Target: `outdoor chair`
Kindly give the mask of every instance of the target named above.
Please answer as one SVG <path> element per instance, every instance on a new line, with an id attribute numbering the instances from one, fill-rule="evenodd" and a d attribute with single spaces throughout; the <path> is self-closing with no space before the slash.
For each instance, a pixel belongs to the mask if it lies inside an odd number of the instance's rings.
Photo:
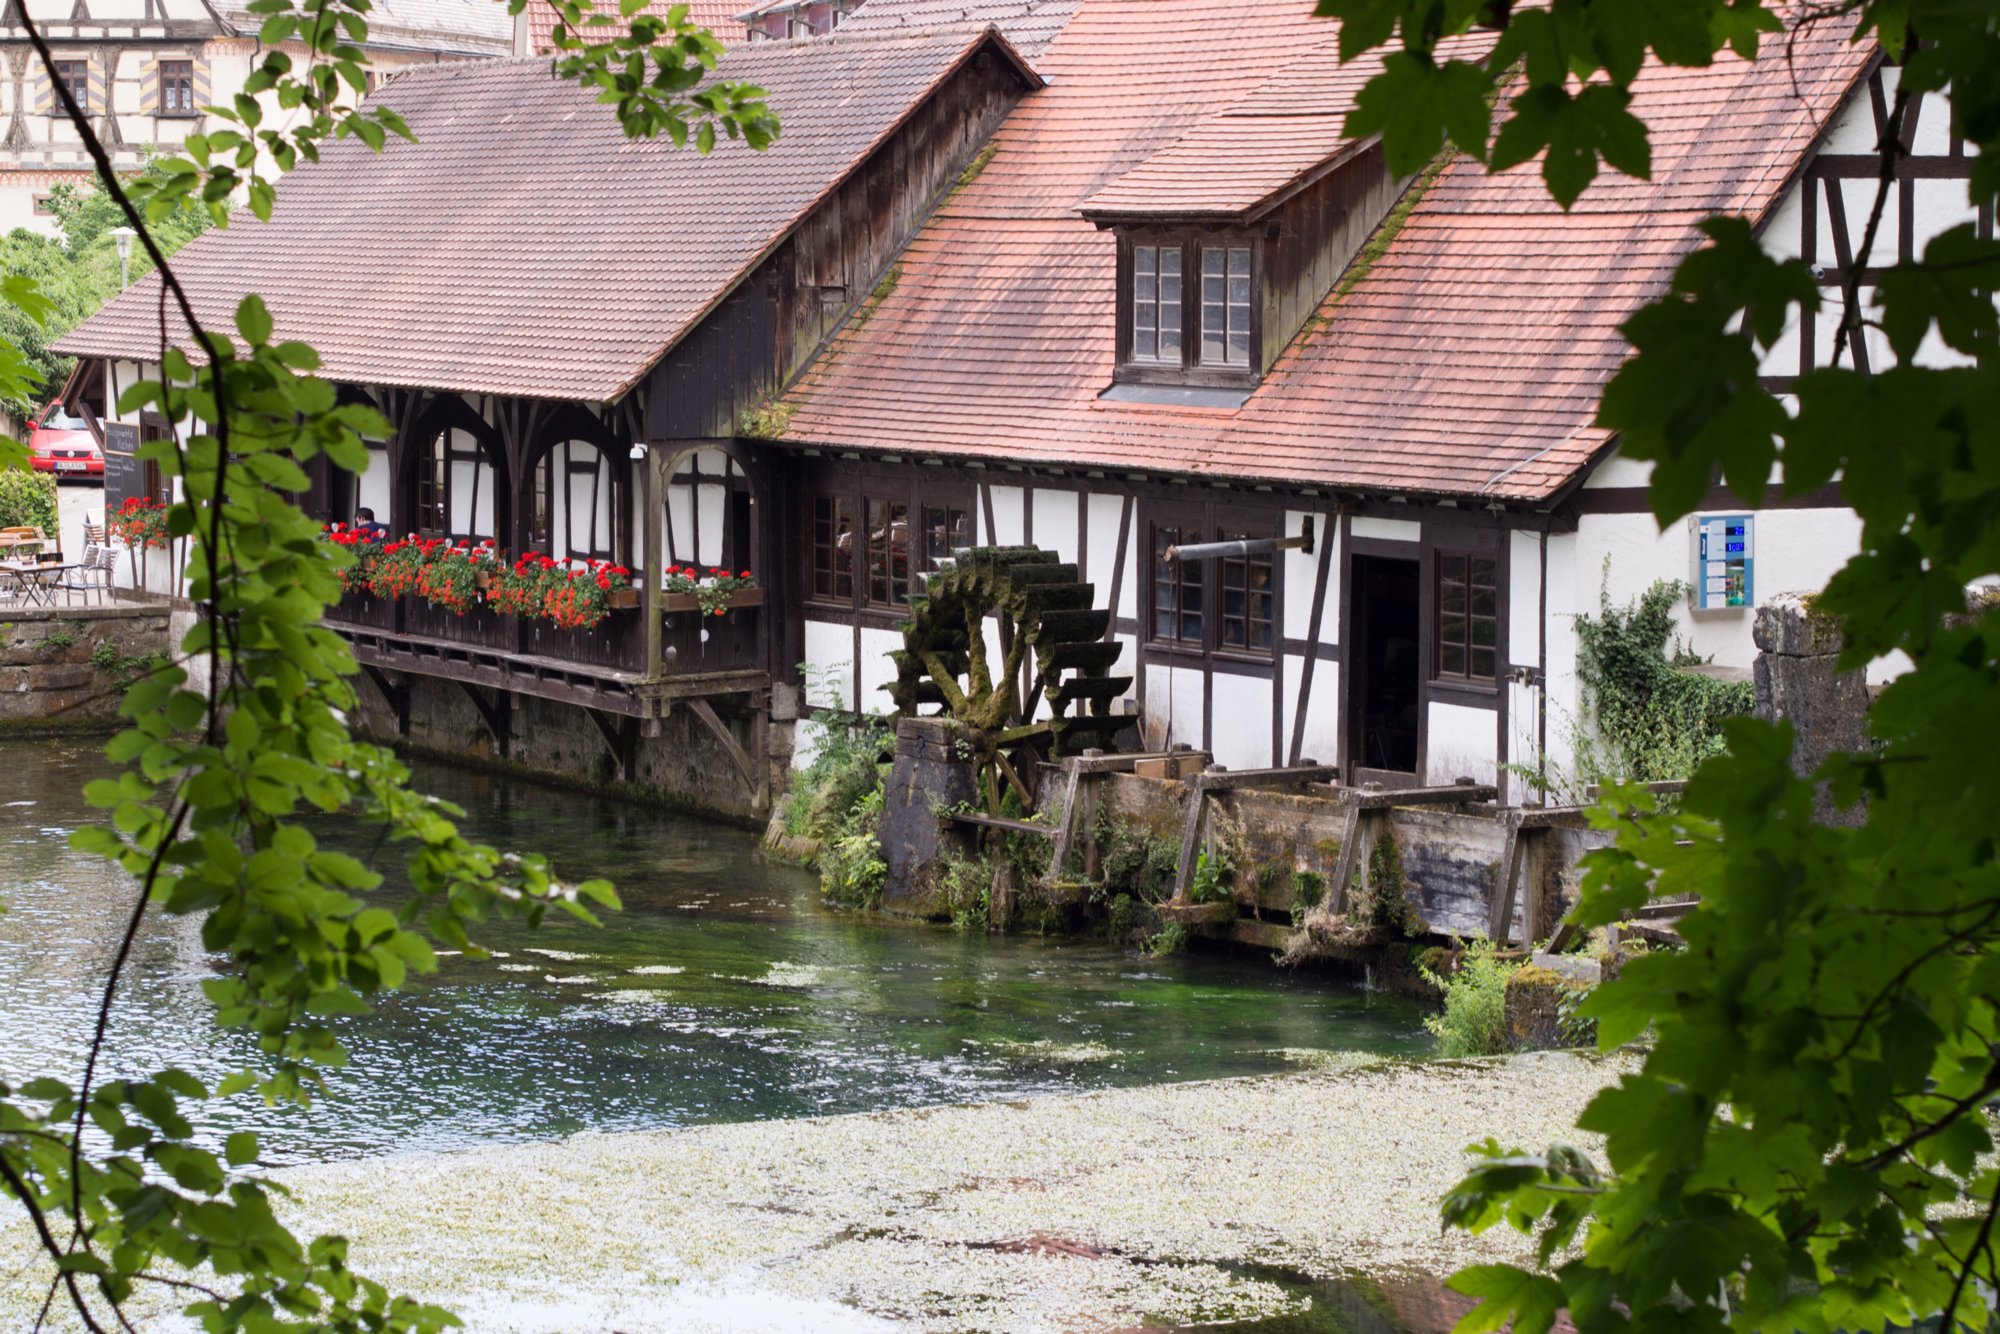
<path id="1" fill-rule="evenodd" d="M 105 526 L 101 524 L 93 524 L 86 519 L 82 525 L 83 540 L 87 546 L 95 545 L 101 547 L 108 545 Z"/>
<path id="2" fill-rule="evenodd" d="M 115 550 L 93 544 L 86 546 L 81 560 L 76 564 L 66 568 L 56 585 L 64 591 L 66 600 L 73 601 L 78 594 L 88 595 L 94 591 L 101 605 L 110 586 L 110 576 L 115 566 Z"/>
<path id="3" fill-rule="evenodd" d="M 46 536 L 41 528 L 33 526 L 11 526 L 0 529 L 0 551 L 5 551 L 9 557 L 17 554 L 20 547 L 27 546 L 46 548 L 49 544 Z"/>

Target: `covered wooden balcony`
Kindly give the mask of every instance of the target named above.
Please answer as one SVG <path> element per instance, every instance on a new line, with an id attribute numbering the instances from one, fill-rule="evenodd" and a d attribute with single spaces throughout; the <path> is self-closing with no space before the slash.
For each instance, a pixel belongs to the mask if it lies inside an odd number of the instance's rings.
<path id="1" fill-rule="evenodd" d="M 775 641 L 760 572 L 777 567 L 762 527 L 761 472 L 728 442 L 688 442 L 642 449 L 636 412 L 389 391 L 364 396 L 397 426 L 390 439 L 371 445 L 370 467 L 360 475 L 322 465 L 309 501 L 323 521 L 346 524 L 370 516 L 395 536 L 491 544 L 509 560 L 534 551 L 560 561 L 607 561 L 630 569 L 633 586 L 596 625 L 572 629 L 538 617 L 502 614 L 481 602 L 460 613 L 413 592 L 388 597 L 352 590 L 328 613 L 328 625 L 349 641 L 357 659 L 407 727 L 408 677 L 433 677 L 463 684 L 491 723 L 504 704 L 480 691 L 542 698 L 579 706 L 605 717 L 644 720 L 661 718 L 679 702 L 738 695 L 740 706 L 760 707 L 767 702 Z M 694 594 L 673 589 L 674 572 L 690 567 L 754 574 L 761 586 L 735 591 L 718 614 L 704 614 Z"/>

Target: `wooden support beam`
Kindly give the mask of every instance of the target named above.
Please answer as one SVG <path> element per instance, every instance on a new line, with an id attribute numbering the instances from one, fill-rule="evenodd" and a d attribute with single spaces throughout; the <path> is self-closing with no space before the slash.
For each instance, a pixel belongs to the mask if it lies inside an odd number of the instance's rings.
<path id="1" fill-rule="evenodd" d="M 745 785 L 753 794 L 759 791 L 758 775 L 749 756 L 706 698 L 695 697 L 686 701 L 686 707 L 721 744 Z"/>
<path id="2" fill-rule="evenodd" d="M 469 681 L 459 680 L 458 684 L 480 714 L 494 743 L 498 758 L 508 758 L 511 746 L 512 695 L 505 691 L 496 691 L 494 700 L 490 704 L 480 689 Z"/>
<path id="3" fill-rule="evenodd" d="M 1050 878 L 1060 878 L 1065 874 L 1081 813 L 1083 776 L 1076 760 L 1066 762 L 1067 772 L 1064 789 L 1062 820 L 1055 838 L 1050 867 Z"/>
<path id="4" fill-rule="evenodd" d="M 1176 873 L 1173 902 L 1184 903 L 1189 900 L 1206 822 L 1207 810 L 1208 788 L 1198 782 L 1192 790 L 1192 800 L 1184 823 Z M 1206 773 L 1197 777 L 1208 777 Z"/>
<path id="5" fill-rule="evenodd" d="M 619 779 L 628 782 L 633 781 L 640 720 L 636 717 L 609 713 L 593 708 L 585 708 L 586 712 L 596 726 L 614 758 Z"/>
<path id="6" fill-rule="evenodd" d="M 1052 837 L 1055 831 L 1049 825 L 973 812 L 950 812 L 942 817 L 952 823 L 1040 837 Z"/>
<path id="7" fill-rule="evenodd" d="M 1495 902 L 1489 925 L 1488 937 L 1495 945 L 1504 946 L 1509 944 L 1524 843 L 1524 832 L 1518 819 L 1508 818 L 1501 853 L 1496 869 L 1498 881 L 1496 885 Z M 1523 943 L 1533 944 L 1531 939 Z"/>
<path id="8" fill-rule="evenodd" d="M 1301 765 L 1259 769 L 1229 770 L 1208 770 L 1194 776 L 1190 783 L 1200 790 L 1212 792 L 1255 787 L 1271 787 L 1338 782 L 1339 766 L 1307 763 Z"/>
<path id="9" fill-rule="evenodd" d="M 1490 784 L 1456 784 L 1447 786 L 1353 792 L 1352 798 L 1366 809 L 1376 810 L 1399 806 L 1441 805 L 1497 801 L 1498 788 Z"/>
<path id="10" fill-rule="evenodd" d="M 375 684 L 394 715 L 397 735 L 406 738 L 409 734 L 411 684 L 408 675 L 404 674 L 399 683 L 392 683 L 385 672 L 373 664 L 363 663 L 363 670 Z"/>
<path id="11" fill-rule="evenodd" d="M 1345 914 L 1349 883 L 1353 874 L 1361 841 L 1365 809 L 1359 800 L 1360 793 L 1349 793 L 1340 844 L 1340 852 L 1332 882 L 1322 900 L 1327 916 L 1338 917 Z"/>

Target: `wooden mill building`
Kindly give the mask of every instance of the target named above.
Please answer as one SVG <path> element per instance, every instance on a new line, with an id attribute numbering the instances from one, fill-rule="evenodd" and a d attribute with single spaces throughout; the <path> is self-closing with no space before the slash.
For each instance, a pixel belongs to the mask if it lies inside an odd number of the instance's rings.
<path id="1" fill-rule="evenodd" d="M 355 601 L 338 620 L 374 679 L 376 721 L 440 749 L 495 748 L 533 765 L 612 773 L 746 815 L 765 808 L 784 773 L 808 663 L 822 702 L 879 708 L 911 582 L 953 545 L 1031 543 L 1057 550 L 1095 583 L 1146 740 L 1204 745 L 1233 767 L 1327 760 L 1354 777 L 1491 781 L 1522 795 L 1516 767 L 1563 769 L 1577 709 L 1575 615 L 1672 577 L 1705 584 L 1683 618 L 1690 645 L 1724 664 L 1747 665 L 1749 602 L 1781 590 L 1818 587 L 1853 547 L 1859 523 L 1832 495 L 1772 493 L 1752 511 L 1718 494 L 1697 527 L 1660 533 L 1645 510 L 1645 474 L 1593 420 L 1597 398 L 1627 352 L 1618 325 L 1665 286 L 1711 212 L 1750 217 L 1774 250 L 1805 255 L 1833 291 L 1854 259 L 1892 67 L 1823 24 L 1799 37 L 1791 59 L 1643 73 L 1633 109 L 1653 127 L 1653 180 L 1602 177 L 1567 214 L 1552 205 L 1534 167 L 1497 176 L 1464 159 L 1397 180 L 1373 141 L 1346 138 L 1343 117 L 1372 67 L 1339 65 L 1336 28 L 1300 0 L 1012 0 L 988 6 L 871 0 L 828 38 L 745 45 L 719 71 L 767 87 L 785 133 L 765 155 L 726 142 L 709 157 L 623 139 L 609 118 L 535 59 L 401 74 L 381 91 L 419 136 L 378 156 L 344 142 L 284 184 L 276 218 L 199 240 L 177 262 L 208 315 L 223 320 L 243 291 L 263 293 L 283 333 L 318 347 L 328 376 L 377 405 L 396 426 L 362 476 L 323 475 L 310 501 L 331 519 L 368 504 L 397 531 L 491 538 L 507 550 L 614 557 L 650 572 L 644 604 L 587 633 Z M 1903 253 L 1963 219 L 1968 158 L 1926 102 L 1882 246 Z M 158 301 L 149 281 L 70 335 L 63 349 L 94 360 L 101 404 L 159 357 Z M 705 622 L 661 603 L 657 570 L 689 562 L 755 571 L 762 603 Z M 1173 567 L 1159 557 L 1173 542 L 1296 535 L 1311 525 L 1313 548 Z M 1780 380 L 1831 356 L 1827 320 L 1797 328 L 1765 369 Z M 1693 554 L 1715 523 L 1755 537 L 1711 589 Z"/>

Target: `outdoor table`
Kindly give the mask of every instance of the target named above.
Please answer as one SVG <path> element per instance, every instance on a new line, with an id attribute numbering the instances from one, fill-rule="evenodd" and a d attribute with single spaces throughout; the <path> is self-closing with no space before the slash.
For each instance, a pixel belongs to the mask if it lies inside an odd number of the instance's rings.
<path id="1" fill-rule="evenodd" d="M 26 561 L 0 561 L 0 574 L 23 599 L 32 604 L 53 606 L 57 582 L 65 572 L 76 567 L 69 564 L 48 564 Z"/>

